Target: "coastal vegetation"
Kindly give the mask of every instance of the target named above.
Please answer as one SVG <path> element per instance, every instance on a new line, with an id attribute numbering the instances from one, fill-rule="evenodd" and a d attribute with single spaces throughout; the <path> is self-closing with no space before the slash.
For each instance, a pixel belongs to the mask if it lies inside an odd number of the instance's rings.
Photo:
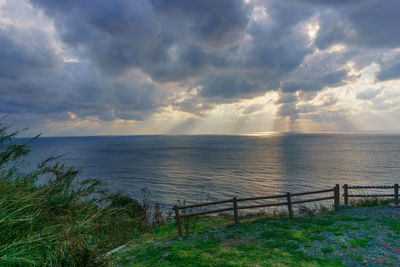
<path id="1" fill-rule="evenodd" d="M 61 157 L 48 157 L 33 168 L 28 168 L 24 158 L 30 151 L 30 144 L 36 137 L 25 142 L 15 139 L 19 132 L 10 132 L 8 125 L 0 124 L 0 266 L 187 266 L 336 266 L 359 265 L 366 263 L 396 265 L 400 264 L 396 256 L 400 245 L 400 215 L 396 207 L 386 206 L 392 199 L 367 198 L 351 201 L 352 207 L 335 212 L 323 206 L 300 206 L 297 211 L 299 216 L 291 219 L 285 212 L 278 210 L 242 216 L 238 225 L 233 224 L 231 216 L 225 215 L 185 218 L 183 222 L 184 232 L 183 238 L 178 237 L 176 221 L 166 220 L 160 205 L 151 206 L 144 189 L 143 201 L 139 202 L 121 193 L 111 193 L 105 189 L 105 185 L 98 179 L 80 177 L 80 170 L 61 163 Z M 122 248 L 111 253 L 117 247 Z"/>
<path id="2" fill-rule="evenodd" d="M 18 132 L 10 132 L 8 126 L 0 121 L 0 266 L 104 266 L 109 262 L 109 258 L 105 256 L 106 252 L 126 242 L 149 228 L 147 208 L 130 198 L 121 194 L 112 194 L 104 190 L 104 186 L 100 180 L 91 178 L 83 179 L 79 177 L 80 170 L 73 167 L 69 167 L 59 162 L 60 157 L 50 157 L 42 161 L 31 170 L 27 171 L 25 157 L 30 151 L 30 144 L 36 137 L 24 143 L 18 142 L 16 138 Z"/>

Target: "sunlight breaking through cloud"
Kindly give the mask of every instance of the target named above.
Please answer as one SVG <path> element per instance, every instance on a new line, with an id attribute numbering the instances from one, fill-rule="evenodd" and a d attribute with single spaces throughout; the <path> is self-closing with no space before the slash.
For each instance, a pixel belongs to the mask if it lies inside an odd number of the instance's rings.
<path id="1" fill-rule="evenodd" d="M 275 0 L 257 1 L 227 0 L 217 1 L 143 0 L 135 1 L 119 0 L 111 2 L 103 1 L 0 0 L 0 89 L 3 96 L 0 100 L 0 114 L 7 114 L 16 127 L 29 125 L 32 129 L 27 134 L 39 131 L 49 135 L 146 134 L 240 134 L 276 131 L 347 131 L 368 130 L 397 131 L 400 106 L 400 39 L 398 33 L 400 4 L 397 0 L 346 1 L 329 2 L 309 0 L 281 1 Z"/>

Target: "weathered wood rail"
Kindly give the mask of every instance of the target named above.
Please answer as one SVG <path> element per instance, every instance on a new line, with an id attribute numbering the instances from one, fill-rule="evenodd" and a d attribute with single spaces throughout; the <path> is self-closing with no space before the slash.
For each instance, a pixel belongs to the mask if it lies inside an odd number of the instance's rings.
<path id="1" fill-rule="evenodd" d="M 293 209 L 293 204 L 299 204 L 333 199 L 335 212 L 339 210 L 340 200 L 339 186 L 338 183 L 335 187 L 328 189 L 297 193 L 290 193 L 275 195 L 255 197 L 241 198 L 234 197 L 230 199 L 204 203 L 180 206 L 175 205 L 174 208 L 177 224 L 179 236 L 182 236 L 182 225 L 181 218 L 229 211 L 233 212 L 234 223 L 238 225 L 239 221 L 238 211 L 244 209 L 248 209 L 279 206 L 287 206 L 289 217 L 293 218 L 294 214 Z M 211 206 L 223 204 L 227 204 L 228 203 L 232 203 L 232 207 L 221 208 L 189 213 L 180 213 L 180 210 L 201 207 Z M 284 198 L 283 202 L 261 204 L 245 205 L 239 205 L 239 203 L 251 201 L 271 199 L 280 199 Z M 293 200 L 293 197 L 326 193 L 333 192 L 333 196 L 329 196 L 302 200 Z"/>
<path id="2" fill-rule="evenodd" d="M 349 198 L 368 197 L 394 197 L 394 201 L 396 205 L 399 205 L 399 184 L 381 186 L 377 185 L 378 186 L 349 186 L 348 184 L 344 184 L 343 186 L 343 190 L 344 204 L 348 206 L 349 200 Z M 349 190 L 351 190 L 352 189 L 394 189 L 394 190 L 393 194 L 349 194 Z"/>

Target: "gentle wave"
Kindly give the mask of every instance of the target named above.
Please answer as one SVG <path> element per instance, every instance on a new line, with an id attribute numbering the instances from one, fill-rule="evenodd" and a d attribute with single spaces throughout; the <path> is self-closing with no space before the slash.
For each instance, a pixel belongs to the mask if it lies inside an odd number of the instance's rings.
<path id="1" fill-rule="evenodd" d="M 110 189 L 127 193 L 136 198 L 141 199 L 141 189 L 146 188 L 150 191 L 152 200 L 168 205 L 175 203 L 178 199 L 193 202 L 230 198 L 234 196 L 247 197 L 272 194 L 283 192 L 300 192 L 331 187 L 337 184 L 391 184 L 400 182 L 400 135 L 368 134 L 272 134 L 263 136 L 116 136 L 94 137 L 62 137 L 40 138 L 33 142 L 30 161 L 35 162 L 50 155 L 66 154 L 63 161 L 69 164 L 84 168 L 82 175 L 100 178 L 107 183 Z"/>

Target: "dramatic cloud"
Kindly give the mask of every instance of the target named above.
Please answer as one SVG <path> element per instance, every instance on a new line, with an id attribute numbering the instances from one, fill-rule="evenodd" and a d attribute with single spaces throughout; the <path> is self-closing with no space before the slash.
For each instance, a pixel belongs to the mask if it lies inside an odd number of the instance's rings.
<path id="1" fill-rule="evenodd" d="M 240 96 L 250 95 L 253 93 L 261 92 L 265 92 L 265 90 L 260 84 L 256 83 L 252 83 L 248 82 L 246 78 L 240 77 L 240 74 L 236 74 L 227 75 L 223 74 L 215 77 L 211 77 L 209 76 L 202 86 L 201 95 L 207 97 L 213 97 L 230 98 Z"/>
<path id="2" fill-rule="evenodd" d="M 328 86 L 338 86 L 343 84 L 349 78 L 349 69 L 345 66 L 346 62 L 346 57 L 337 53 L 316 53 L 316 54 L 304 61 L 305 62 L 287 77 L 282 86 L 282 90 L 285 92 L 308 91 L 319 91 Z"/>
<path id="3" fill-rule="evenodd" d="M 400 79 L 400 55 L 391 60 L 382 62 L 381 61 L 380 67 L 381 65 L 381 70 L 377 75 L 377 79 L 381 81 L 396 79 Z"/>
<path id="4" fill-rule="evenodd" d="M 20 116 L 29 115 L 35 115 L 49 119 L 68 119 L 70 114 L 84 118 L 88 116 L 96 116 L 101 120 L 107 121 L 119 118 L 134 120 L 140 120 L 149 112 L 153 112 L 162 106 L 162 92 L 157 92 L 156 85 L 145 80 L 140 73 L 131 72 L 129 77 L 122 77 L 112 79 L 104 76 L 88 62 L 62 62 L 57 55 L 54 47 L 50 46 L 46 35 L 42 32 L 37 32 L 33 30 L 23 31 L 12 28 L 0 29 L 0 44 L 2 48 L 0 52 L 1 63 L 0 70 L 0 88 L 2 97 L 0 99 L 0 113 Z"/>
<path id="5" fill-rule="evenodd" d="M 35 30 L 25 30 L 10 26 L 4 29 L 0 28 L 0 56 L 1 60 L 0 69 L 0 77 L 6 79 L 14 79 L 21 75 L 28 74 L 39 74 L 44 71 L 50 71 L 59 64 L 58 59 L 54 52 L 54 48 L 50 44 L 49 40 L 43 32 Z"/>
<path id="6" fill-rule="evenodd" d="M 230 45 L 240 39 L 248 22 L 247 9 L 244 8 L 244 4 L 241 0 L 207 1 L 151 1 L 143 0 L 131 1 L 127 0 L 109 1 L 86 0 L 64 1 L 32 0 L 34 5 L 45 10 L 48 15 L 54 19 L 57 28 L 63 42 L 76 49 L 81 57 L 87 57 L 95 64 L 107 72 L 116 73 L 137 67 L 150 74 L 153 78 L 163 80 L 173 80 L 182 79 L 194 75 L 207 65 L 219 64 L 218 59 L 211 58 L 212 52 L 206 53 L 206 49 L 217 49 L 221 46 Z"/>
<path id="7" fill-rule="evenodd" d="M 398 33 L 400 2 L 396 0 L 350 0 L 346 1 L 300 0 L 287 1 L 273 0 L 134 0 L 68 0 L 64 1 L 44 0 L 0 0 L 0 112 L 18 123 L 47 128 L 72 125 L 85 127 L 90 124 L 108 128 L 129 126 L 126 131 L 141 132 L 140 125 L 169 133 L 188 132 L 211 118 L 224 120 L 222 114 L 231 121 L 237 118 L 236 125 L 245 125 L 244 119 L 263 121 L 261 116 L 269 116 L 265 120 L 286 120 L 290 122 L 319 123 L 324 120 L 335 122 L 342 120 L 347 130 L 349 120 L 345 116 L 354 117 L 364 113 L 363 109 L 373 112 L 392 112 L 399 104 L 391 98 L 399 87 L 400 69 L 400 37 Z"/>
<path id="8" fill-rule="evenodd" d="M 317 46 L 321 48 L 326 48 L 334 44 L 343 43 L 373 48 L 397 48 L 400 43 L 400 37 L 397 26 L 400 22 L 400 18 L 397 13 L 400 9 L 400 2 L 396 0 L 388 0 L 384 1 L 374 0 L 327 1 L 317 0 L 305 0 L 305 1 L 316 5 L 321 9 L 320 20 L 320 31 L 316 41 Z"/>

